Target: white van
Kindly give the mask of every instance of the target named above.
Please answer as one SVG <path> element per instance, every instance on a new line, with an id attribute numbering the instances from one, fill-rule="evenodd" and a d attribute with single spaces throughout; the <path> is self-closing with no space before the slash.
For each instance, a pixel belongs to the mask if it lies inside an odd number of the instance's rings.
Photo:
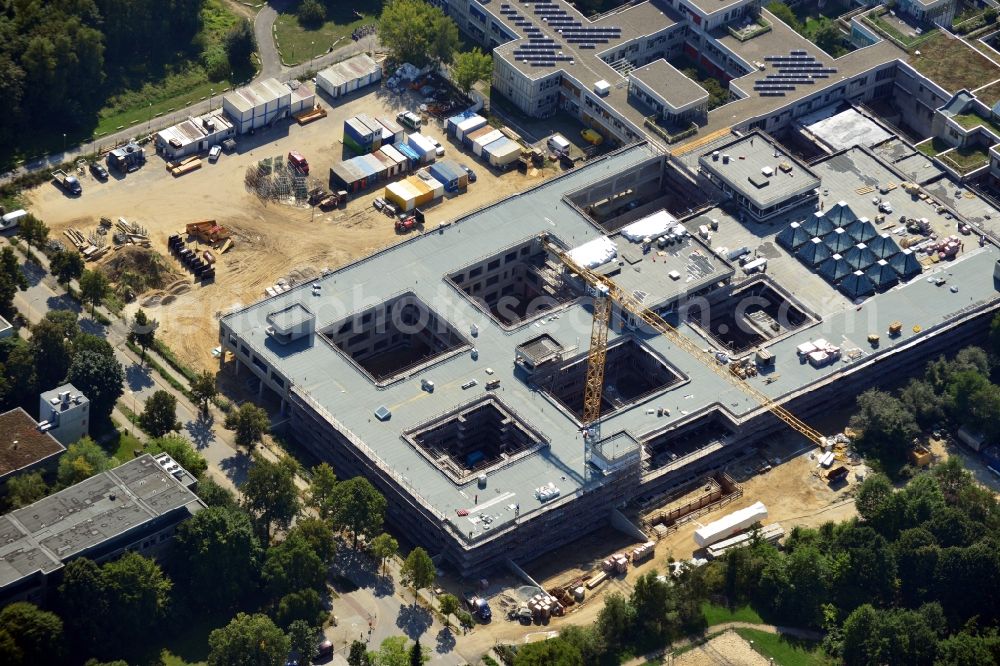
<path id="1" fill-rule="evenodd" d="M 566 154 L 569 152 L 570 146 L 569 142 L 560 134 L 553 134 L 547 141 L 547 146 L 550 151 L 557 154 Z"/>
<path id="2" fill-rule="evenodd" d="M 20 220 L 28 215 L 27 211 L 21 209 L 5 214 L 0 220 L 0 230 L 4 230 L 16 228 L 19 224 Z"/>

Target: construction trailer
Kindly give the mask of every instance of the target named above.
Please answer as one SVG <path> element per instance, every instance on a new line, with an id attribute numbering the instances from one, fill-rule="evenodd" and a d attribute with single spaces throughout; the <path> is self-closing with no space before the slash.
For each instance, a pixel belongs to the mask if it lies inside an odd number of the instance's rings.
<path id="1" fill-rule="evenodd" d="M 273 78 L 268 78 L 233 91 L 223 96 L 222 108 L 232 120 L 237 132 L 243 134 L 271 125 L 278 120 L 289 117 L 315 106 L 315 94 L 308 84 L 295 81 L 284 84 Z"/>
<path id="2" fill-rule="evenodd" d="M 421 155 L 405 142 L 400 142 L 393 146 L 398 152 L 408 159 L 408 170 L 416 169 L 421 164 Z"/>
<path id="3" fill-rule="evenodd" d="M 382 77 L 382 70 L 380 65 L 367 54 L 362 53 L 335 64 L 319 72 L 316 76 L 316 83 L 319 88 L 331 97 L 336 98 L 343 96 L 369 85 L 379 82 Z"/>
<path id="4" fill-rule="evenodd" d="M 345 120 L 343 128 L 343 144 L 354 152 L 360 155 L 369 153 L 381 147 L 382 126 L 372 121 L 370 122 L 377 126 L 373 127 L 360 116 L 355 116 Z"/>
<path id="5" fill-rule="evenodd" d="M 476 156 L 483 157 L 483 152 L 486 146 L 504 137 L 503 133 L 500 130 L 494 129 L 492 131 L 480 136 L 473 141 L 472 150 Z"/>
<path id="6" fill-rule="evenodd" d="M 474 130 L 468 131 L 463 135 L 461 140 L 464 147 L 468 149 L 472 149 L 474 142 L 481 138 L 494 132 L 496 129 L 489 125 L 485 125 Z M 500 138 L 498 134 L 496 138 Z"/>
<path id="7" fill-rule="evenodd" d="M 394 150 L 391 145 L 384 145 L 380 150 L 373 152 L 373 156 L 385 165 L 386 179 L 389 179 L 406 172 L 406 167 L 408 160 L 402 156 L 399 152 Z"/>
<path id="8" fill-rule="evenodd" d="M 505 169 L 517 162 L 520 157 L 521 151 L 521 145 L 505 136 L 489 144 L 484 147 L 482 157 L 486 161 L 492 166 L 499 169 Z"/>
<path id="9" fill-rule="evenodd" d="M 154 143 L 156 152 L 169 160 L 176 160 L 194 154 L 209 150 L 213 145 L 220 144 L 236 134 L 236 128 L 222 109 L 217 110 L 199 117 L 190 117 L 182 122 L 156 133 Z"/>
<path id="10" fill-rule="evenodd" d="M 144 149 L 133 141 L 126 145 L 112 150 L 108 154 L 106 158 L 106 163 L 108 167 L 114 169 L 120 173 L 126 173 L 138 170 L 145 162 L 145 156 Z"/>
<path id="11" fill-rule="evenodd" d="M 468 186 L 468 175 L 465 169 L 452 160 L 448 159 L 441 159 L 429 166 L 428 171 L 435 179 L 443 184 L 445 191 L 452 192 L 463 190 Z"/>
<path id="12" fill-rule="evenodd" d="M 369 156 L 359 156 L 335 164 L 330 170 L 330 188 L 334 190 L 343 189 L 352 193 L 360 192 L 374 186 L 378 181 L 378 173 L 383 167 L 381 161 L 376 165 L 364 158 Z"/>
<path id="13" fill-rule="evenodd" d="M 400 181 L 386 185 L 384 197 L 404 212 L 408 212 L 419 206 L 424 206 L 440 198 L 444 193 L 444 185 L 428 175 L 426 179 L 415 175 Z"/>
<path id="14" fill-rule="evenodd" d="M 391 134 L 391 138 L 387 141 L 385 132 L 383 132 L 383 146 L 387 143 L 398 144 L 405 141 L 405 128 L 397 122 L 391 118 L 386 116 L 380 116 L 375 119 Z"/>
<path id="15" fill-rule="evenodd" d="M 411 168 L 411 158 L 407 156 L 395 146 L 390 144 L 389 145 L 383 144 L 381 149 L 382 154 L 394 161 L 397 167 L 396 173 L 408 173 Z"/>
<path id="16" fill-rule="evenodd" d="M 407 145 L 411 147 L 418 155 L 420 164 L 425 164 L 434 160 L 436 156 L 436 147 L 431 139 L 419 133 L 412 133 L 407 136 Z"/>
<path id="17" fill-rule="evenodd" d="M 477 114 L 468 112 L 463 113 L 449 118 L 447 122 L 447 132 L 461 142 L 466 134 L 479 129 L 487 125 L 487 119 Z"/>

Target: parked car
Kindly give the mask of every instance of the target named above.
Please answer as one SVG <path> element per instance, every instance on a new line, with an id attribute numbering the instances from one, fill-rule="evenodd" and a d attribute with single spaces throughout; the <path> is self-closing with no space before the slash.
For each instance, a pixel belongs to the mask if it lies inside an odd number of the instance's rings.
<path id="1" fill-rule="evenodd" d="M 89 167 L 90 172 L 98 179 L 103 181 L 109 179 L 109 173 L 105 167 L 98 162 L 91 162 Z"/>
<path id="2" fill-rule="evenodd" d="M 297 151 L 290 151 L 287 156 L 288 163 L 296 170 L 303 175 L 309 175 L 309 164 L 303 155 Z"/>
<path id="3" fill-rule="evenodd" d="M 216 162 L 219 158 L 221 154 L 222 149 L 220 145 L 216 144 L 211 147 L 209 153 L 208 157 L 210 162 Z"/>
<path id="4" fill-rule="evenodd" d="M 462 163 L 461 167 L 465 170 L 468 175 L 468 180 L 471 184 L 471 182 L 476 182 L 477 178 L 476 173 L 469 167 L 463 164 Z"/>
<path id="5" fill-rule="evenodd" d="M 435 139 L 431 138 L 432 143 L 435 147 L 435 152 L 437 157 L 441 157 L 445 155 L 445 150 L 441 143 Z"/>
<path id="6" fill-rule="evenodd" d="M 373 200 L 373 206 L 377 211 L 382 211 L 386 204 L 386 202 L 381 198 L 377 198 Z"/>

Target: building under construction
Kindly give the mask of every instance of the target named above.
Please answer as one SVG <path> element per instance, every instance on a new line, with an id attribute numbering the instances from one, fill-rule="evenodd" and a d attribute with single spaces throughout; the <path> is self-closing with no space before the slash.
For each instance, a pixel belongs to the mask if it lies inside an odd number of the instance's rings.
<path id="1" fill-rule="evenodd" d="M 409 538 L 469 576 L 512 561 L 526 561 L 608 522 L 617 508 L 682 486 L 721 467 L 764 438 L 788 429 L 792 414 L 806 422 L 838 402 L 846 405 L 862 388 L 909 371 L 932 355 L 957 348 L 983 331 L 998 302 L 996 267 L 1000 256 L 990 226 L 1000 213 L 976 196 L 954 195 L 954 186 L 928 185 L 923 199 L 900 185 L 906 177 L 865 147 L 840 151 L 807 167 L 774 147 L 764 134 L 725 138 L 726 167 L 738 165 L 753 177 L 717 190 L 711 173 L 680 172 L 679 161 L 644 143 L 622 148 L 531 189 L 406 240 L 306 284 L 227 314 L 219 321 L 224 369 L 258 384 L 260 401 L 286 412 L 291 436 L 334 467 L 341 478 L 364 474 L 388 497 L 390 521 Z M 920 258 L 918 271 L 861 301 L 836 284 L 844 275 L 821 272 L 774 238 L 793 222 L 802 224 L 840 202 L 899 241 L 900 265 L 912 273 L 912 258 Z M 613 285 L 598 423 L 588 422 L 585 407 L 597 284 Z M 941 259 L 892 223 L 901 216 L 943 226 L 946 220 L 970 221 L 983 235 L 967 237 L 962 253 Z M 769 224 L 742 220 L 743 190 L 777 189 Z M 677 188 L 694 187 L 715 197 L 705 208 L 690 212 L 670 202 L 690 201 Z M 789 184 L 801 173 L 822 184 L 808 194 Z M 711 170 L 715 147 L 688 157 Z M 891 203 L 893 217 L 875 217 Z"/>

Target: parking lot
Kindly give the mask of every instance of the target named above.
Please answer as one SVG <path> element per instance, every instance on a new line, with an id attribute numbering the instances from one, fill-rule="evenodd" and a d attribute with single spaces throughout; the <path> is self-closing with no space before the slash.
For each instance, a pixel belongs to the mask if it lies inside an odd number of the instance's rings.
<path id="1" fill-rule="evenodd" d="M 203 168 L 176 178 L 167 173 L 164 161 L 147 146 L 147 163 L 142 169 L 123 177 L 115 173 L 103 184 L 88 174 L 81 176 L 83 195 L 70 199 L 50 183 L 28 192 L 28 209 L 49 225 L 52 238 L 64 240 L 63 231 L 73 226 L 88 235 L 101 217 L 136 221 L 149 232 L 153 249 L 166 256 L 166 236 L 183 231 L 185 223 L 211 219 L 231 230 L 236 245 L 219 259 L 216 281 L 168 300 L 170 304 L 146 307 L 159 320 L 161 335 L 183 361 L 199 368 L 215 367 L 211 351 L 217 344 L 217 319 L 225 310 L 262 298 L 265 289 L 283 278 L 306 279 L 325 268 L 335 268 L 405 238 L 394 230 L 392 219 L 374 209 L 371 202 L 383 194 L 383 186 L 352 196 L 345 207 L 324 212 L 307 206 L 263 202 L 245 190 L 244 177 L 248 167 L 265 158 L 283 156 L 295 149 L 309 160 L 312 184 L 328 187 L 329 168 L 348 154 L 342 143 L 344 120 L 359 113 L 395 117 L 398 112 L 421 103 L 411 90 L 396 95 L 386 89 L 371 87 L 335 102 L 319 94 L 316 98 L 329 112 L 327 117 L 301 127 L 287 120 L 276 127 L 238 138 L 237 150 L 213 163 L 203 159 Z M 446 137 L 443 126 L 433 121 L 421 131 L 443 143 L 447 156 L 474 169 L 479 178 L 462 194 L 450 194 L 426 208 L 426 229 L 536 184 L 558 172 L 558 167 L 549 166 L 524 174 L 515 170 L 499 174 Z"/>

